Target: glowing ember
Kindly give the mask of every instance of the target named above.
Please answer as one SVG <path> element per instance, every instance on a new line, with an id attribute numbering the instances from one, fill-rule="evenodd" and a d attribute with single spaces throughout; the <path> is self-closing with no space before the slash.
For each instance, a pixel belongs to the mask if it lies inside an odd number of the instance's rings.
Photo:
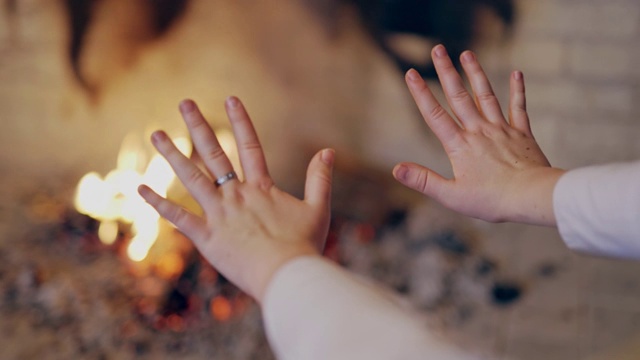
<path id="1" fill-rule="evenodd" d="M 167 319 L 167 326 L 172 330 L 176 332 L 180 332 L 184 331 L 185 327 L 185 323 L 183 318 L 175 314 L 171 314 Z"/>
<path id="2" fill-rule="evenodd" d="M 157 265 L 156 271 L 161 278 L 166 279 L 173 279 L 179 276 L 184 270 L 185 262 L 181 256 L 175 253 L 171 252 L 163 255 L 160 259 L 156 265 Z"/>
<path id="3" fill-rule="evenodd" d="M 137 188 L 142 183 L 146 184 L 159 194 L 165 197 L 175 177 L 170 165 L 157 153 L 147 164 L 147 154 L 145 148 L 135 135 L 129 134 L 124 140 L 118 157 L 117 168 L 108 173 L 104 180 L 99 174 L 92 172 L 85 175 L 80 181 L 76 191 L 75 206 L 78 211 L 100 221 L 99 237 L 102 242 L 110 246 L 116 239 L 118 232 L 118 221 L 132 224 L 133 237 L 127 249 L 127 254 L 133 261 L 142 261 L 146 256 L 158 237 L 160 217 L 153 208 L 144 202 L 137 192 Z M 190 156 L 191 144 L 187 138 L 178 138 L 174 142 L 180 151 L 186 155 Z"/>
<path id="4" fill-rule="evenodd" d="M 223 296 L 217 296 L 211 300 L 210 307 L 210 311 L 213 317 L 217 320 L 223 322 L 227 321 L 231 318 L 232 312 L 232 308 L 231 304 L 229 300 Z"/>

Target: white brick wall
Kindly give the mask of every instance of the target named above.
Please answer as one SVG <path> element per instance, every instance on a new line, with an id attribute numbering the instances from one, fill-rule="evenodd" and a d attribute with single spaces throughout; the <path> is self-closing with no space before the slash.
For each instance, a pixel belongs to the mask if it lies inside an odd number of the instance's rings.
<path id="1" fill-rule="evenodd" d="M 640 2 L 631 0 L 535 0 L 519 0 L 517 4 L 520 12 L 511 49 L 510 67 L 524 70 L 527 82 L 528 104 L 535 127 L 536 118 L 554 119 L 556 135 L 549 134 L 550 125 L 546 125 L 547 131 L 538 135 L 539 140 L 551 149 L 549 156 L 551 160 L 572 167 L 597 162 L 634 159 L 640 157 L 638 142 L 640 135 L 640 121 L 636 120 L 640 113 L 640 93 L 636 90 L 640 84 L 640 70 L 636 65 L 640 60 Z"/>
<path id="2" fill-rule="evenodd" d="M 606 42 L 588 43 L 580 42 L 570 43 L 570 54 L 569 58 L 568 69 L 572 75 L 581 79 L 592 80 L 621 81 L 629 76 L 632 67 L 631 54 L 628 43 L 617 44 L 604 41 Z"/>
<path id="3" fill-rule="evenodd" d="M 520 28 L 524 31 L 553 37 L 570 39 L 577 38 L 610 39 L 630 39 L 636 36 L 640 18 L 640 10 L 637 3 L 632 0 L 615 0 L 611 1 L 597 0 L 519 0 Z"/>
<path id="4" fill-rule="evenodd" d="M 529 108 L 534 133 L 554 166 L 569 168 L 607 162 L 640 159 L 640 59 L 640 2 L 635 0 L 517 0 L 520 16 L 510 45 L 509 67 L 525 71 Z M 556 300 L 540 301 L 540 287 L 534 287 L 527 303 L 536 306 L 565 307 L 563 314 L 572 314 L 569 318 L 552 320 L 546 325 L 535 325 L 536 319 L 516 316 L 511 318 L 504 358 L 525 359 L 545 358 L 584 359 L 617 343 L 627 341 L 640 331 L 638 297 L 624 286 L 637 283 L 637 267 L 630 263 L 619 263 L 612 260 L 598 260 L 592 265 L 587 258 L 574 254 L 571 266 L 582 285 L 575 307 Z M 523 238 L 518 232 L 513 238 L 519 245 L 522 263 L 531 263 L 554 246 L 542 245 L 550 240 L 544 231 L 539 231 L 540 240 Z M 555 279 L 559 286 L 550 294 L 561 299 L 575 288 L 575 280 L 567 281 L 564 287 L 561 279 Z M 531 328 L 532 340 L 524 339 L 519 334 Z M 539 309 L 533 311 L 535 317 L 545 317 L 547 313 Z M 566 330 L 561 334 L 552 334 L 557 328 Z M 615 267 L 615 272 L 602 272 Z M 543 335 L 542 327 L 550 331 Z M 566 319 L 569 327 L 562 327 Z"/>
<path id="5" fill-rule="evenodd" d="M 555 39 L 548 40 L 544 39 L 525 41 L 513 43 L 511 61 L 513 65 L 525 73 L 529 76 L 533 74 L 537 75 L 556 76 L 560 76 L 563 69 L 565 52 L 563 42 Z"/>

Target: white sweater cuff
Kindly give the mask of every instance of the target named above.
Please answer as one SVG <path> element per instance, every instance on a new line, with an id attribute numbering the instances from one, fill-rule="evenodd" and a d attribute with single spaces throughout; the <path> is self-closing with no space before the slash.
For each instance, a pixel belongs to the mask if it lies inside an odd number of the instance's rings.
<path id="1" fill-rule="evenodd" d="M 576 251 L 616 257 L 640 259 L 640 162 L 616 164 L 583 168 L 570 171 L 564 174 L 555 186 L 553 199 L 555 215 L 559 231 L 567 246 Z"/>

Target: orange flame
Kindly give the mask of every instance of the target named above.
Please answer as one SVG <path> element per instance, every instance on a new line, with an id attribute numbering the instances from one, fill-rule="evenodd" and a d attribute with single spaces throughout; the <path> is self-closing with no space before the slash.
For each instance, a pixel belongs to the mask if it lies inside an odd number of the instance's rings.
<path id="1" fill-rule="evenodd" d="M 117 168 L 108 173 L 104 180 L 99 174 L 92 172 L 85 175 L 80 181 L 76 190 L 75 207 L 80 212 L 101 221 L 98 234 L 102 242 L 106 244 L 112 244 L 117 236 L 117 221 L 131 223 L 134 235 L 127 249 L 127 254 L 133 261 L 143 261 L 159 235 L 159 222 L 160 218 L 156 211 L 143 200 L 137 193 L 137 188 L 141 183 L 145 183 L 160 195 L 165 197 L 174 180 L 175 176 L 169 164 L 158 153 L 147 162 L 147 155 L 141 142 L 135 134 L 129 134 L 124 138 L 118 158 Z M 186 155 L 190 156 L 191 144 L 187 138 L 177 138 L 174 142 L 180 151 Z"/>

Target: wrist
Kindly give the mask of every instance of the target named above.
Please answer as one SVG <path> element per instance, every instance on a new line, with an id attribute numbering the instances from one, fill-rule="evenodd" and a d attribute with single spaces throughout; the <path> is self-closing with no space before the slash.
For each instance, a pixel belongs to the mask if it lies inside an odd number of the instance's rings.
<path id="1" fill-rule="evenodd" d="M 503 202 L 503 217 L 505 221 L 535 225 L 550 226 L 556 226 L 556 221 L 553 206 L 553 193 L 555 186 L 559 179 L 565 172 L 565 170 L 549 167 L 540 167 L 521 172 L 517 174 L 509 181 Z"/>
<path id="2" fill-rule="evenodd" d="M 265 261 L 266 257 L 264 253 L 258 255 L 260 256 L 251 268 L 249 276 L 250 280 L 246 282 L 249 284 L 247 291 L 258 303 L 262 305 L 264 300 L 265 295 L 269 286 L 280 269 L 290 262 L 303 257 L 322 256 L 314 248 L 305 246 L 299 248 L 274 251 L 273 256 L 269 257 L 269 260 Z"/>

